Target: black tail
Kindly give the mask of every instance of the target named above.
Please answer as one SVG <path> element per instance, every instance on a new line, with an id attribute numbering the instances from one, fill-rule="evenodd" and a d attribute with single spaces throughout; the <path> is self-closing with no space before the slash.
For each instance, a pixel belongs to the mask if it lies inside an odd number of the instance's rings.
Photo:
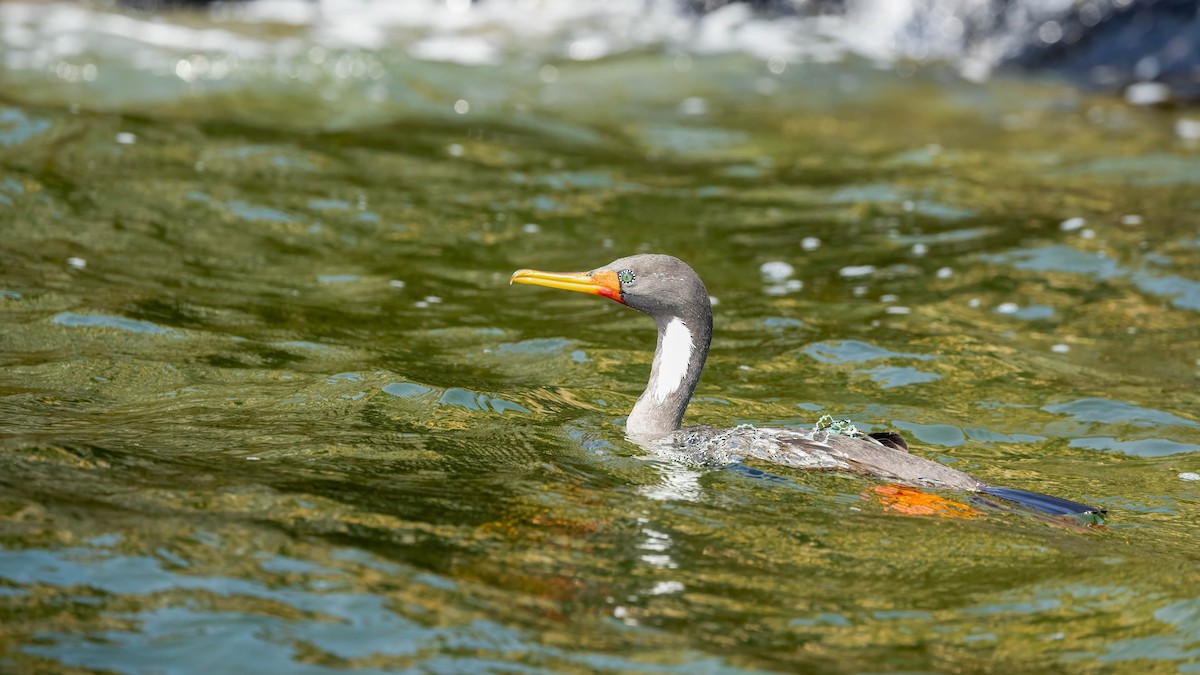
<path id="1" fill-rule="evenodd" d="M 988 486 L 980 490 L 987 494 L 1017 503 L 1022 506 L 1051 515 L 1071 515 L 1104 514 L 1107 510 L 1042 494 L 1009 488 Z"/>

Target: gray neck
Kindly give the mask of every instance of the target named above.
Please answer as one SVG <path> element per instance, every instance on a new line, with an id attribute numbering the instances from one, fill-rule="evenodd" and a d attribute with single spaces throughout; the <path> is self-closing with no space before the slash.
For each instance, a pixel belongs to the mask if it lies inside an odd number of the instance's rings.
<path id="1" fill-rule="evenodd" d="M 687 406 L 702 371 L 710 345 L 712 330 L 712 317 L 711 308 L 706 294 L 704 300 L 682 316 L 671 315 L 658 315 L 654 317 L 658 326 L 658 339 L 649 381 L 645 390 L 639 398 L 627 420 L 626 431 L 628 435 L 639 440 L 646 440 L 667 435 L 679 429 Z"/>

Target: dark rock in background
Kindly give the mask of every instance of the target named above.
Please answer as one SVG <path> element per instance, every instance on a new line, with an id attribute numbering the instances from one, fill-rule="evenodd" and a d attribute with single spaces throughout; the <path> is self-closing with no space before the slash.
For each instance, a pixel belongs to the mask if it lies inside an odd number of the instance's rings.
<path id="1" fill-rule="evenodd" d="M 1055 72 L 1086 86 L 1125 95 L 1133 103 L 1200 102 L 1200 3 L 1195 0 L 1087 0 L 1077 3 L 1067 12 L 1052 13 L 1036 0 L 991 0 L 990 7 L 960 4 L 963 55 L 971 54 L 974 48 L 1012 33 L 1024 46 L 1001 60 L 1000 67 Z M 762 14 L 778 16 L 840 14 L 853 10 L 842 0 L 744 0 Z M 911 29 L 918 36 L 929 30 L 925 24 L 936 24 L 935 8 L 927 5 L 915 9 Z M 681 0 L 684 8 L 697 13 L 709 12 L 731 3 L 727 0 Z"/>
<path id="2" fill-rule="evenodd" d="M 1193 0 L 1143 0 L 1122 8 L 1113 8 L 1111 2 L 1092 0 L 1081 5 L 1059 22 L 1062 38 L 1049 44 L 1043 39 L 1030 40 L 1024 52 L 1011 59 L 1009 63 L 1025 68 L 1051 70 L 1088 85 L 1111 91 L 1125 91 L 1132 103 L 1158 103 L 1172 99 L 1195 102 L 1200 100 L 1200 4 Z"/>

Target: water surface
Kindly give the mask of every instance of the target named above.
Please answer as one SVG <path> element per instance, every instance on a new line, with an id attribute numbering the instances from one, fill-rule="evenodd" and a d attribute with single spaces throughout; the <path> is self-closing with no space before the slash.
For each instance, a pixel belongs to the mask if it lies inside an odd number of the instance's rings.
<path id="1" fill-rule="evenodd" d="M 0 496 L 0 670 L 19 672 L 604 672 L 911 671 L 1200 672 L 1200 453 L 1200 154 L 1175 131 L 1190 112 L 1138 110 L 1053 83 L 1000 80 L 971 85 L 932 65 L 914 73 L 853 58 L 820 66 L 791 55 L 782 70 L 757 53 L 632 48 L 592 60 L 552 51 L 455 64 L 394 42 L 346 47 L 293 27 L 186 16 L 162 20 L 180 42 L 121 34 L 127 17 L 78 8 L 92 28 L 60 29 L 82 43 L 66 56 L 10 39 L 0 97 Z M 642 250 L 671 253 L 694 265 L 715 298 L 716 339 L 687 420 L 721 426 L 813 423 L 822 413 L 904 431 L 915 451 L 995 483 L 1095 503 L 1111 511 L 1104 529 L 982 508 L 969 519 L 907 515 L 890 507 L 871 480 L 758 466 L 703 471 L 654 460 L 624 439 L 620 423 L 644 385 L 654 340 L 651 321 L 610 301 L 506 284 L 514 268 L 587 269 Z M 228 35 L 246 35 L 247 46 L 231 57 Z M 12 13 L 66 10 L 9 4 Z"/>

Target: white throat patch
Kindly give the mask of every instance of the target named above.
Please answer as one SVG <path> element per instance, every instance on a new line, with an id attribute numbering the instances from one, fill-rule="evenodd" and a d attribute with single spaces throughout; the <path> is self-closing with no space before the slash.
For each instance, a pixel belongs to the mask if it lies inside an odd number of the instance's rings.
<path id="1" fill-rule="evenodd" d="M 655 400 L 659 403 L 665 402 L 668 396 L 680 387 L 687 373 L 693 349 L 692 334 L 682 319 L 675 317 L 668 323 L 662 337 L 658 375 L 653 394 Z"/>

